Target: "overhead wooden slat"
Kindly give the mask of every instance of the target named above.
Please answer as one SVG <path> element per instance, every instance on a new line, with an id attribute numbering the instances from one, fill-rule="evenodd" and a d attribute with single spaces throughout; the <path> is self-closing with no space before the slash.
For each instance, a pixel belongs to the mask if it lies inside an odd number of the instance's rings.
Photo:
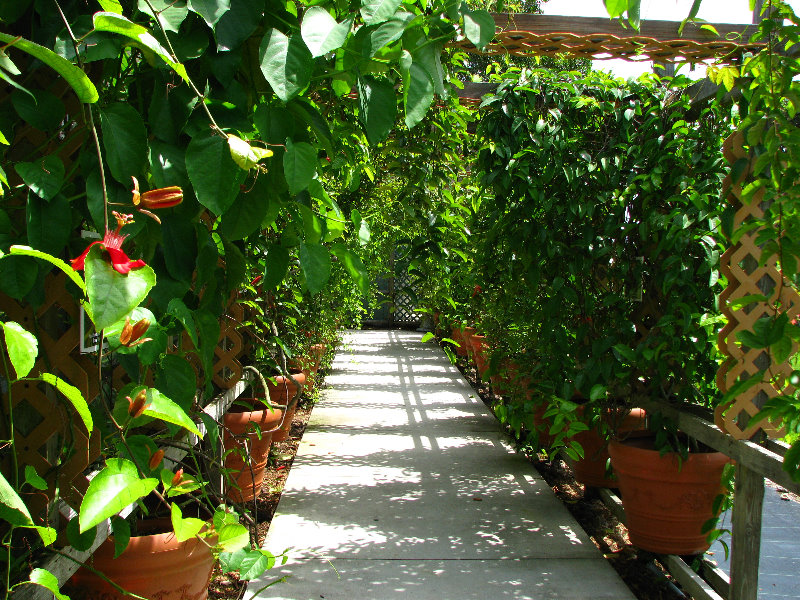
<path id="1" fill-rule="evenodd" d="M 640 31 L 625 27 L 617 20 L 602 18 L 523 14 L 495 13 L 494 17 L 497 29 L 495 40 L 481 52 L 489 54 L 540 55 L 554 56 L 561 55 L 598 60 L 620 58 L 634 61 L 651 60 L 662 62 L 690 62 L 695 63 L 714 60 L 725 62 L 737 62 L 744 51 L 756 51 L 762 46 L 747 42 L 758 26 L 750 24 L 712 24 L 719 36 L 693 23 L 688 23 L 680 36 L 678 32 L 680 22 L 653 20 L 642 21 Z M 469 52 L 482 53 L 465 39 L 453 44 Z"/>

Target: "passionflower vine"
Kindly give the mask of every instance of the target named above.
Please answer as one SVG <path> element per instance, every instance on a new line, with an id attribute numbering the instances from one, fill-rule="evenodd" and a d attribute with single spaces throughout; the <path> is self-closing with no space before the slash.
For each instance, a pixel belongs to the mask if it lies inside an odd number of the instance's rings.
<path id="1" fill-rule="evenodd" d="M 117 227 L 115 231 L 106 230 L 105 234 L 102 240 L 93 242 L 87 247 L 81 255 L 71 261 L 71 265 L 76 271 L 84 269 L 85 258 L 90 250 L 94 245 L 100 244 L 107 252 L 111 260 L 113 268 L 122 275 L 129 273 L 133 269 L 139 268 L 145 266 L 145 262 L 140 259 L 134 261 L 130 259 L 121 248 L 122 244 L 127 236 L 120 233 L 122 227 L 133 222 L 133 216 L 112 212 L 117 221 Z"/>
<path id="2" fill-rule="evenodd" d="M 134 188 L 132 191 L 133 196 L 132 199 L 134 206 L 148 210 L 168 208 L 181 204 L 183 197 L 182 189 L 178 186 L 171 186 L 148 191 L 140 194 L 138 181 L 136 177 L 132 177 Z"/>

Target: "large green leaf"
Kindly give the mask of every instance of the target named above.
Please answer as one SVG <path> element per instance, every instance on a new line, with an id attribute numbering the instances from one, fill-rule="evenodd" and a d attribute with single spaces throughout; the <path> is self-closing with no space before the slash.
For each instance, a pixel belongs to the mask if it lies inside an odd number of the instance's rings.
<path id="1" fill-rule="evenodd" d="M 209 27 L 213 28 L 225 13 L 230 10 L 231 0 L 189 0 L 188 5 L 189 9 L 201 16 L 205 20 Z"/>
<path id="2" fill-rule="evenodd" d="M 22 500 L 6 479 L 4 475 L 0 471 L 0 518 L 10 523 L 15 526 L 24 526 L 33 525 L 33 520 L 27 508 Z"/>
<path id="3" fill-rule="evenodd" d="M 196 425 L 181 406 L 154 388 L 147 389 L 147 407 L 142 414 L 159 419 L 165 422 L 177 425 L 200 437 L 203 437 Z"/>
<path id="4" fill-rule="evenodd" d="M 62 187 L 65 175 L 65 167 L 58 155 L 51 154 L 35 162 L 20 162 L 15 165 L 15 170 L 32 192 L 45 200 L 51 200 Z"/>
<path id="5" fill-rule="evenodd" d="M 383 141 L 388 135 L 394 124 L 396 113 L 397 99 L 393 84 L 388 80 L 366 76 L 358 79 L 359 103 L 359 118 L 366 131 L 369 142 L 373 145 Z"/>
<path id="6" fill-rule="evenodd" d="M 274 290 L 283 280 L 287 274 L 290 262 L 290 256 L 287 249 L 279 245 L 273 244 L 269 246 L 265 262 L 265 270 L 262 285 L 266 290 Z"/>
<path id="7" fill-rule="evenodd" d="M 95 30 L 116 33 L 136 41 L 156 54 L 182 78 L 188 82 L 188 76 L 184 65 L 176 61 L 171 55 L 146 28 L 132 22 L 123 16 L 112 12 L 97 12 L 93 17 Z"/>
<path id="8" fill-rule="evenodd" d="M 49 202 L 44 201 L 35 194 L 30 193 L 28 197 L 26 207 L 27 230 L 28 242 L 38 249 L 51 255 L 57 255 L 61 253 L 67 244 L 72 233 L 72 226 L 73 212 L 68 200 L 64 195 L 60 194 Z"/>
<path id="9" fill-rule="evenodd" d="M 477 48 L 481 49 L 489 43 L 494 37 L 496 28 L 494 20 L 489 12 L 485 10 L 475 10 L 464 13 L 464 33 L 468 40 L 474 44 Z"/>
<path id="10" fill-rule="evenodd" d="M 260 69 L 275 93 L 282 101 L 287 102 L 307 87 L 310 82 L 313 66 L 313 58 L 299 33 L 288 37 L 277 29 L 270 29 L 262 39 L 259 50 Z"/>
<path id="11" fill-rule="evenodd" d="M 344 246 L 340 243 L 334 245 L 330 250 L 341 262 L 364 296 L 368 296 L 370 284 L 368 272 L 361 259 L 357 254 Z"/>
<path id="12" fill-rule="evenodd" d="M 289 188 L 292 194 L 297 194 L 303 190 L 307 189 L 316 172 L 317 160 L 317 151 L 311 144 L 304 142 L 294 144 L 289 140 L 287 140 L 286 149 L 283 159 L 284 175 Z"/>
<path id="13" fill-rule="evenodd" d="M 109 167 L 114 178 L 125 186 L 132 185 L 132 176 L 139 176 L 147 162 L 147 134 L 143 119 L 132 105 L 120 102 L 108 106 L 100 110 L 100 122 L 103 135 L 103 145 Z"/>
<path id="14" fill-rule="evenodd" d="M 119 274 L 112 266 L 111 262 L 106 259 L 100 245 L 92 247 L 85 261 L 86 286 L 89 303 L 86 307 L 89 314 L 98 331 L 111 325 L 123 318 L 144 300 L 156 282 L 155 272 L 148 265 L 132 270 L 126 275 Z"/>
<path id="15" fill-rule="evenodd" d="M 417 125 L 424 117 L 432 103 L 434 95 L 434 86 L 429 74 L 425 68 L 416 63 L 412 63 L 407 73 L 404 94 L 405 120 L 406 126 L 410 129 Z"/>
<path id="16" fill-rule="evenodd" d="M 248 39 L 259 25 L 263 16 L 264 6 L 263 0 L 231 0 L 231 9 L 223 14 L 214 28 L 218 51 L 224 51 L 236 49 Z"/>
<path id="17" fill-rule="evenodd" d="M 33 367 L 38 353 L 38 342 L 35 336 L 26 330 L 16 322 L 10 321 L 2 324 L 4 330 L 5 342 L 8 356 L 16 373 L 17 379 L 27 376 Z"/>
<path id="18" fill-rule="evenodd" d="M 167 270 L 170 276 L 178 280 L 191 281 L 196 265 L 197 239 L 195 229 L 192 223 L 186 218 L 176 214 L 162 217 L 162 247 Z"/>
<path id="19" fill-rule="evenodd" d="M 191 311 L 180 298 L 174 298 L 168 303 L 167 313 L 175 317 L 183 326 L 194 346 L 198 348 L 198 335 L 193 313 Z"/>
<path id="20" fill-rule="evenodd" d="M 174 502 L 171 506 L 171 521 L 177 542 L 182 542 L 194 537 L 201 531 L 206 524 L 203 520 L 196 518 L 184 518 L 178 505 Z"/>
<path id="21" fill-rule="evenodd" d="M 198 330 L 200 344 L 198 350 L 205 371 L 208 375 L 207 380 L 210 381 L 213 370 L 213 364 L 214 350 L 218 344 L 220 333 L 220 326 L 219 321 L 213 313 L 206 309 L 200 309 L 195 312 L 195 320 Z"/>
<path id="22" fill-rule="evenodd" d="M 15 245 L 9 249 L 9 255 L 24 256 L 38 258 L 49 262 L 64 272 L 81 290 L 85 292 L 85 284 L 83 280 L 73 268 L 61 259 L 27 246 Z"/>
<path id="23" fill-rule="evenodd" d="M 36 128 L 49 132 L 57 130 L 65 118 L 65 106 L 59 98 L 49 91 L 35 89 L 28 93 L 17 91 L 11 94 L 11 101 L 16 111 L 24 121 Z"/>
<path id="24" fill-rule="evenodd" d="M 53 386 L 71 403 L 83 422 L 88 433 L 93 432 L 93 422 L 91 412 L 87 403 L 79 389 L 66 382 L 55 375 L 48 373 L 43 373 L 38 379 Z"/>
<path id="25" fill-rule="evenodd" d="M 223 551 L 230 552 L 249 546 L 249 532 L 247 528 L 238 523 L 227 523 L 217 530 L 217 544 Z"/>
<path id="26" fill-rule="evenodd" d="M 352 18 L 339 23 L 335 20 L 325 8 L 318 6 L 312 6 L 304 13 L 301 28 L 302 37 L 313 57 L 322 56 L 341 47 L 350 31 L 353 22 Z"/>
<path id="27" fill-rule="evenodd" d="M 386 46 L 400 39 L 405 31 L 406 27 L 414 17 L 413 13 L 401 12 L 396 14 L 393 18 L 381 24 L 375 31 L 371 32 L 369 37 L 370 49 L 370 57 L 374 56 L 377 52 Z"/>
<path id="28" fill-rule="evenodd" d="M 138 0 L 138 9 L 142 12 L 149 15 L 153 18 L 157 15 L 160 22 L 166 31 L 177 33 L 181 25 L 188 15 L 189 10 L 186 4 L 185 0 Z M 121 15 L 123 10 L 115 11 L 103 6 L 103 10 L 110 12 L 116 12 Z M 150 5 L 156 11 L 154 14 L 150 9 Z"/>
<path id="29" fill-rule="evenodd" d="M 246 548 L 242 548 L 233 552 L 224 552 L 219 555 L 220 564 L 223 573 L 234 571 L 239 571 L 239 578 L 242 580 L 250 580 L 257 577 L 274 566 L 276 561 L 275 556 L 267 550 Z"/>
<path id="30" fill-rule="evenodd" d="M 100 98 L 95 87 L 83 71 L 62 57 L 47 48 L 22 38 L 0 32 L 0 42 L 8 44 L 33 56 L 49 66 L 62 76 L 67 83 L 72 87 L 80 101 L 84 103 L 94 103 Z"/>
<path id="31" fill-rule="evenodd" d="M 10 296 L 16 299 L 21 300 L 31 291 L 37 280 L 39 270 L 36 262 L 24 256 L 5 255 L 0 262 L 0 290 Z"/>
<path id="32" fill-rule="evenodd" d="M 60 585 L 57 577 L 47 570 L 38 567 L 33 569 L 30 574 L 30 582 L 45 588 L 58 600 L 70 600 L 70 597 L 60 592 Z"/>
<path id="33" fill-rule="evenodd" d="M 366 25 L 372 25 L 381 23 L 386 21 L 395 15 L 396 11 L 400 6 L 403 0 L 362 0 L 360 11 Z"/>
<path id="34" fill-rule="evenodd" d="M 183 357 L 167 353 L 161 360 L 155 384 L 157 389 L 187 411 L 191 408 L 197 389 L 197 376 L 190 362 Z"/>
<path id="35" fill-rule="evenodd" d="M 152 492 L 160 480 L 153 478 L 141 478 L 134 463 L 128 460 L 120 458 L 111 458 L 106 461 L 107 466 L 103 469 L 92 479 L 81 503 L 79 514 L 80 531 L 82 532 L 117 514 L 130 504 Z"/>
<path id="36" fill-rule="evenodd" d="M 311 244 L 301 243 L 299 249 L 300 262 L 306 281 L 306 285 L 311 293 L 315 295 L 321 291 L 325 286 L 330 277 L 331 265 L 330 253 L 326 247 L 316 244 Z"/>
<path id="37" fill-rule="evenodd" d="M 305 121 L 317 137 L 319 145 L 325 150 L 329 157 L 334 157 L 333 142 L 333 137 L 329 125 L 316 106 L 307 99 L 299 97 L 291 101 L 287 106 L 288 110 L 296 116 Z"/>
<path id="38" fill-rule="evenodd" d="M 222 217 L 219 227 L 219 233 L 230 241 L 234 241 L 242 239 L 259 229 L 270 208 L 271 200 L 266 177 L 259 177 L 252 190 L 246 193 L 240 193 L 234 202 Z"/>
<path id="39" fill-rule="evenodd" d="M 227 140 L 219 136 L 210 135 L 196 136 L 190 141 L 186 153 L 186 169 L 198 200 L 204 206 L 209 209 L 217 215 L 223 215 L 233 203 L 240 190 L 239 186 L 246 174 L 238 167 L 231 156 Z"/>

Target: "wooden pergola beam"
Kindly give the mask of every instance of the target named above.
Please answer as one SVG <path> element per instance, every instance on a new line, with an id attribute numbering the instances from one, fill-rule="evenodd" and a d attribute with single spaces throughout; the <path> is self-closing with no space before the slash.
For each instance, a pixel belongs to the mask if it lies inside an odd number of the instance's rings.
<path id="1" fill-rule="evenodd" d="M 701 28 L 699 23 L 687 23 L 681 35 L 677 32 L 681 22 L 658 20 L 642 20 L 638 31 L 630 27 L 624 27 L 619 20 L 600 17 L 583 17 L 552 15 L 540 15 L 525 13 L 493 13 L 498 31 L 523 31 L 538 35 L 549 35 L 555 33 L 568 33 L 580 36 L 611 35 L 621 39 L 649 38 L 659 41 L 688 41 L 702 43 L 711 43 L 723 41 L 733 41 L 731 37 L 736 36 L 741 45 L 747 45 L 747 40 L 759 27 L 750 23 L 736 24 L 727 24 L 709 23 L 718 31 L 719 37 L 707 30 Z"/>

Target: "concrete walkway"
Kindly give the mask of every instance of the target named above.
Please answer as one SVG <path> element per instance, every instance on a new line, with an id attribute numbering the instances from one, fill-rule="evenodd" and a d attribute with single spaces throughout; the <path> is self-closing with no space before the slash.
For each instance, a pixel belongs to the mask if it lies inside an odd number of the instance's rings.
<path id="1" fill-rule="evenodd" d="M 516 454 L 479 398 L 436 344 L 422 344 L 418 333 L 398 331 L 359 331 L 350 333 L 327 378 L 328 387 L 314 409 L 263 547 L 276 554 L 292 546 L 290 563 L 267 572 L 261 580 L 251 582 L 246 598 L 299 600 L 490 599 L 631 599 L 635 598 L 537 472 L 524 458 Z M 286 574 L 289 581 L 259 591 L 266 583 Z"/>

